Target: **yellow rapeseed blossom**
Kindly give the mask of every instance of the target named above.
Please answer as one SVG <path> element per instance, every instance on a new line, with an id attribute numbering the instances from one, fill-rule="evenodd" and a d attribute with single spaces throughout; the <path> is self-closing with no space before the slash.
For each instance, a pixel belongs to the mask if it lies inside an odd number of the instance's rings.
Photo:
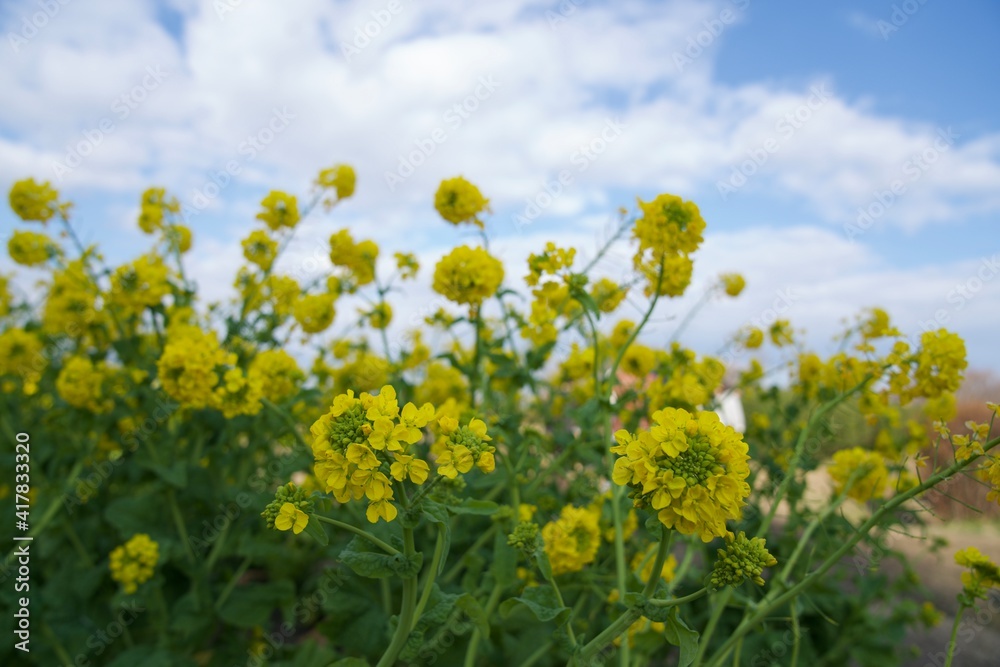
<path id="1" fill-rule="evenodd" d="M 346 268 L 355 287 L 367 285 L 374 281 L 375 275 L 375 264 L 379 253 L 379 249 L 376 243 L 370 240 L 355 242 L 348 229 L 344 229 L 333 234 L 329 241 L 331 249 L 330 256 L 331 262 L 336 266 Z"/>
<path id="2" fill-rule="evenodd" d="M 373 524 L 379 520 L 392 521 L 399 514 L 394 501 L 393 483 L 389 475 L 398 481 L 408 479 L 415 484 L 423 484 L 427 479 L 429 468 L 426 462 L 418 457 L 413 446 L 423 439 L 423 430 L 434 416 L 434 406 L 426 404 L 419 408 L 411 402 L 399 409 L 394 387 L 386 385 L 375 396 L 365 392 L 356 398 L 351 389 L 335 398 L 329 412 L 318 419 L 311 427 L 316 478 L 326 492 L 331 492 L 340 503 L 367 498 L 366 518 Z"/>
<path id="3" fill-rule="evenodd" d="M 261 400 L 264 395 L 263 381 L 260 375 L 254 374 L 246 374 L 239 368 L 234 367 L 226 370 L 213 396 L 213 407 L 220 409 L 228 420 L 240 415 L 253 415 L 258 413 L 262 408 Z"/>
<path id="4" fill-rule="evenodd" d="M 975 547 L 969 547 L 955 553 L 955 562 L 969 571 L 961 573 L 964 591 L 973 597 L 980 597 L 985 598 L 988 590 L 992 588 L 1000 588 L 1000 568 L 988 557 L 983 554 Z"/>
<path id="5" fill-rule="evenodd" d="M 433 289 L 455 303 L 477 306 L 487 298 L 495 294 L 503 280 L 504 270 L 502 263 L 493 257 L 485 250 L 479 247 L 459 246 L 442 258 L 435 267 Z"/>
<path id="6" fill-rule="evenodd" d="M 721 281 L 724 291 L 728 296 L 736 297 L 744 290 L 746 283 L 742 275 L 735 273 L 728 273 L 720 276 Z"/>
<path id="7" fill-rule="evenodd" d="M 109 371 L 103 361 L 95 365 L 89 358 L 81 356 L 76 356 L 67 358 L 56 380 L 56 389 L 60 397 L 74 407 L 87 410 L 97 414 L 109 412 L 113 407 L 114 403 L 111 397 L 107 395 L 103 387 Z"/>
<path id="8" fill-rule="evenodd" d="M 863 503 L 880 497 L 884 494 L 888 481 L 888 474 L 882 454 L 857 447 L 841 450 L 835 453 L 828 471 L 835 483 L 836 493 L 841 493 L 850 481 L 848 496 Z"/>
<path id="9" fill-rule="evenodd" d="M 250 262 L 256 265 L 265 271 L 269 271 L 277 255 L 278 245 L 264 230 L 255 230 L 248 235 L 248 237 L 241 242 L 244 257 Z"/>
<path id="10" fill-rule="evenodd" d="M 178 327 L 168 338 L 157 364 L 159 381 L 166 393 L 184 407 L 199 409 L 212 406 L 215 400 L 214 390 L 220 379 L 216 367 L 235 364 L 236 356 L 222 350 L 214 333 L 204 332 L 194 327 Z"/>
<path id="11" fill-rule="evenodd" d="M 262 211 L 255 216 L 266 223 L 270 229 L 275 231 L 285 228 L 294 228 L 300 220 L 300 216 L 296 197 L 280 191 L 271 191 L 261 202 Z"/>
<path id="12" fill-rule="evenodd" d="M 127 595 L 135 593 L 139 585 L 153 577 L 155 567 L 159 559 L 159 545 L 146 534 L 140 533 L 135 535 L 124 544 L 117 547 L 110 553 L 110 569 L 112 579 L 122 584 L 123 590 Z"/>
<path id="13" fill-rule="evenodd" d="M 628 295 L 628 289 L 620 286 L 614 281 L 608 278 L 601 278 L 593 284 L 590 295 L 597 305 L 599 310 L 604 313 L 613 313 Z"/>
<path id="14" fill-rule="evenodd" d="M 960 385 L 967 365 L 965 344 L 961 337 L 944 329 L 926 332 L 921 335 L 920 344 L 916 357 L 917 366 L 913 372 L 914 385 L 911 395 L 928 398 L 934 398 L 942 394 L 956 391 Z"/>
<path id="15" fill-rule="evenodd" d="M 340 164 L 320 171 L 315 183 L 321 189 L 333 190 L 337 200 L 326 199 L 324 203 L 328 207 L 332 205 L 334 201 L 348 198 L 352 196 L 355 190 L 356 180 L 355 170 L 350 165 Z"/>
<path id="16" fill-rule="evenodd" d="M 305 377 L 294 358 L 283 350 L 266 350 L 259 353 L 250 364 L 248 374 L 253 377 L 259 377 L 263 387 L 264 397 L 273 402 L 280 403 L 294 394 Z"/>
<path id="17" fill-rule="evenodd" d="M 419 268 L 419 263 L 413 253 L 394 252 L 394 256 L 401 280 L 407 280 L 415 278 Z"/>
<path id="18" fill-rule="evenodd" d="M 27 178 L 14 183 L 9 193 L 9 203 L 12 210 L 24 221 L 37 221 L 44 224 L 55 215 L 66 216 L 71 205 L 67 203 L 58 203 L 58 192 L 46 181 L 39 183 L 32 178 Z"/>
<path id="19" fill-rule="evenodd" d="M 42 265 L 50 259 L 61 255 L 61 250 L 57 244 L 45 234 L 28 231 L 15 230 L 8 241 L 8 253 L 13 261 L 24 266 L 30 267 Z"/>
<path id="20" fill-rule="evenodd" d="M 439 454 L 437 459 L 438 473 L 453 480 L 459 473 L 466 474 L 474 465 L 486 474 L 495 470 L 494 447 L 488 444 L 492 439 L 487 433 L 486 423 L 479 419 L 473 419 L 465 426 L 460 426 L 456 418 L 445 416 L 438 419 L 438 426 L 443 436 L 438 446 Z"/>
<path id="21" fill-rule="evenodd" d="M 336 299 L 335 295 L 324 293 L 313 295 L 304 295 L 297 299 L 293 308 L 293 315 L 304 332 L 311 334 L 322 332 L 332 324 L 335 316 L 334 304 Z"/>
<path id="22" fill-rule="evenodd" d="M 580 571 L 588 564 L 594 561 L 600 545 L 599 513 L 587 508 L 566 505 L 561 510 L 559 518 L 546 524 L 542 528 L 541 532 L 544 543 L 544 548 L 550 562 L 554 575 Z"/>
<path id="23" fill-rule="evenodd" d="M 13 328 L 0 333 L 0 376 L 10 375 L 19 377 L 22 381 L 24 392 L 29 395 L 33 394 L 37 389 L 37 385 L 47 365 L 46 358 L 43 354 L 43 344 L 36 334 L 21 329 Z"/>
<path id="24" fill-rule="evenodd" d="M 1000 457 L 990 457 L 989 461 L 980 471 L 980 477 L 989 484 L 991 488 L 987 495 L 987 500 L 996 502 L 1000 505 Z"/>
<path id="25" fill-rule="evenodd" d="M 764 341 L 764 332 L 759 328 L 755 327 L 751 327 L 743 333 L 741 340 L 742 344 L 748 349 L 756 349 L 760 348 Z"/>
<path id="26" fill-rule="evenodd" d="M 660 257 L 679 253 L 690 254 L 697 250 L 703 240 L 702 234 L 706 225 L 696 204 L 674 195 L 662 194 L 649 202 L 637 201 L 643 214 L 636 222 L 633 234 L 639 242 L 639 254 L 651 250 L 658 264 Z"/>
<path id="27" fill-rule="evenodd" d="M 151 234 L 162 228 L 166 213 L 177 213 L 180 209 L 179 202 L 174 198 L 168 198 L 164 188 L 150 187 L 142 194 L 138 224 L 144 233 Z"/>
<path id="28" fill-rule="evenodd" d="M 165 228 L 164 236 L 172 250 L 175 250 L 181 254 L 187 253 L 192 247 L 192 233 L 190 229 L 183 225 L 175 224 Z"/>
<path id="29" fill-rule="evenodd" d="M 697 535 L 705 542 L 727 534 L 725 521 L 739 519 L 744 501 L 751 491 L 745 479 L 749 476 L 748 447 L 737 432 L 722 423 L 714 412 L 700 412 L 692 414 L 683 409 L 667 408 L 653 412 L 651 429 L 634 435 L 623 429 L 615 433 L 616 444 L 611 451 L 618 455 L 613 472 L 613 482 L 628 486 L 636 508 L 648 507 L 657 512 L 661 523 L 686 535 Z"/>
<path id="30" fill-rule="evenodd" d="M 7 315 L 10 311 L 13 300 L 12 294 L 8 288 L 9 280 L 7 276 L 0 274 L 0 317 Z"/>
<path id="31" fill-rule="evenodd" d="M 281 506 L 278 516 L 274 519 L 274 524 L 277 529 L 283 531 L 292 530 L 294 534 L 299 534 L 304 530 L 308 522 L 308 515 L 291 503 L 287 502 Z"/>
<path id="32" fill-rule="evenodd" d="M 454 225 L 467 224 L 474 224 L 481 229 L 485 226 L 479 216 L 485 211 L 489 211 L 489 200 L 485 198 L 477 187 L 462 176 L 442 181 L 435 195 L 434 202 L 435 208 L 442 218 Z"/>
<path id="33" fill-rule="evenodd" d="M 169 282 L 170 271 L 161 258 L 155 255 L 144 255 L 135 261 L 118 268 L 112 276 L 111 302 L 121 307 L 129 314 L 140 315 L 145 309 L 159 305 L 165 296 L 171 292 L 171 286 Z"/>

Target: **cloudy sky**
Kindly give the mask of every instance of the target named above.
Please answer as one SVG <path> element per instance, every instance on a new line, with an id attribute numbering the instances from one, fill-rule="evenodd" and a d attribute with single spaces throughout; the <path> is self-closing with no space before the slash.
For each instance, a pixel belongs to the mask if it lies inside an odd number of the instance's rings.
<path id="1" fill-rule="evenodd" d="M 300 274 L 323 271 L 325 239 L 340 226 L 380 243 L 387 258 L 395 250 L 416 250 L 426 264 L 419 283 L 396 309 L 403 324 L 428 305 L 431 265 L 444 251 L 476 238 L 441 222 L 432 207 L 439 180 L 461 174 L 478 184 L 494 208 L 488 226 L 491 248 L 507 262 L 512 285 L 520 281 L 526 255 L 551 239 L 592 256 L 620 208 L 667 191 L 698 202 L 709 229 L 698 255 L 691 297 L 662 306 L 647 340 L 662 343 L 700 290 L 722 271 L 742 271 L 749 285 L 740 300 L 712 302 L 682 340 L 702 352 L 715 352 L 734 329 L 780 314 L 807 331 L 810 345 L 826 352 L 843 321 L 867 306 L 882 305 L 908 335 L 943 324 L 967 337 L 971 365 L 1000 371 L 1000 215 L 1000 88 L 998 82 L 1000 6 L 988 0 L 808 3 L 776 1 L 666 2 L 393 0 L 265 2 L 246 0 L 134 2 L 6 1 L 0 4 L 0 188 L 27 176 L 49 180 L 76 204 L 73 221 L 86 241 L 100 243 L 109 261 L 120 264 L 147 244 L 136 224 L 139 193 L 150 185 L 165 186 L 183 202 L 196 237 L 188 268 L 209 298 L 224 298 L 242 258 L 238 242 L 253 228 L 260 199 L 273 187 L 305 195 L 318 169 L 345 161 L 358 170 L 358 194 L 337 210 L 308 219 L 285 261 L 285 270 Z M 623 247 L 599 265 L 603 274 L 621 278 L 630 268 Z M 0 215 L 4 235 L 19 224 L 6 209 Z"/>

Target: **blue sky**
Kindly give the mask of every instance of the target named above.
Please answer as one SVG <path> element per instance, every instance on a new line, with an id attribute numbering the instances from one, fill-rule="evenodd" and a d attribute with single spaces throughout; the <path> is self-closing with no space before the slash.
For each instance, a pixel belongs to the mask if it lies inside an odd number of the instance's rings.
<path id="1" fill-rule="evenodd" d="M 308 1 L 286 5 L 231 0 L 67 4 L 40 20 L 37 0 L 0 4 L 0 84 L 6 95 L 0 111 L 0 188 L 26 176 L 49 179 L 76 203 L 75 223 L 86 240 L 100 243 L 112 263 L 142 253 L 146 240 L 135 225 L 139 193 L 149 185 L 165 186 L 189 207 L 195 238 L 189 269 L 209 298 L 224 299 L 241 260 L 239 240 L 252 230 L 259 201 L 272 187 L 304 194 L 318 169 L 348 162 L 359 172 L 358 194 L 339 210 L 307 220 L 284 261 L 287 272 L 323 272 L 325 238 L 343 225 L 393 251 L 416 249 L 425 265 L 421 280 L 397 310 L 399 330 L 434 299 L 429 287 L 432 263 L 452 246 L 475 240 L 436 219 L 430 202 L 439 180 L 463 173 L 492 200 L 491 245 L 508 263 L 510 283 L 519 284 L 526 255 L 553 239 L 591 255 L 615 209 L 666 190 L 698 202 L 709 225 L 690 296 L 663 306 L 661 330 L 650 331 L 649 343 L 657 344 L 718 272 L 742 271 L 750 284 L 741 300 L 713 302 L 683 339 L 701 352 L 714 352 L 736 328 L 765 318 L 779 294 L 794 296 L 782 315 L 806 331 L 808 345 L 825 352 L 843 320 L 872 305 L 884 306 L 907 334 L 915 334 L 935 318 L 967 337 L 971 365 L 1000 372 L 1000 353 L 993 342 L 1000 309 L 1000 224 L 1000 122 L 996 62 L 1000 61 L 1000 4 L 984 1 L 814 2 L 731 0 L 716 2 L 469 2 Z M 526 225 L 515 222 L 531 202 L 547 201 L 546 186 L 565 169 L 573 180 Z M 240 170 L 201 210 L 194 205 L 231 160 Z M 601 268 L 612 278 L 627 273 L 627 250 L 619 248 Z M 421 145 L 434 147 L 407 176 L 388 184 Z M 246 139 L 285 123 L 259 150 L 246 151 Z M 89 153 L 74 169 L 59 170 L 81 146 Z M 868 228 L 857 228 L 858 208 L 877 212 Z M 18 225 L 9 211 L 0 213 L 3 235 Z M 426 143 L 438 128 L 445 140 Z M 601 150 L 580 157 L 588 144 Z"/>

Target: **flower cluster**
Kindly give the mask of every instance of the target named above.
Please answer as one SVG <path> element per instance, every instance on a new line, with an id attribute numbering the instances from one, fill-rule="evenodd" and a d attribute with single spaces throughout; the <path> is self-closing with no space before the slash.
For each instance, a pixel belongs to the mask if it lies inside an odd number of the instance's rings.
<path id="1" fill-rule="evenodd" d="M 304 530 L 313 511 L 313 503 L 307 499 L 307 495 L 304 489 L 298 487 L 290 482 L 277 488 L 274 500 L 266 506 L 261 515 L 265 520 L 268 528 L 284 531 L 292 530 L 293 534 L 299 534 Z"/>
<path id="2" fill-rule="evenodd" d="M 880 497 L 884 494 L 888 481 L 888 472 L 882 454 L 857 447 L 840 450 L 835 453 L 828 471 L 835 483 L 835 489 L 838 494 L 847 488 L 847 496 L 863 503 Z"/>
<path id="3" fill-rule="evenodd" d="M 504 279 L 504 269 L 502 263 L 488 253 L 485 249 L 478 247 L 461 246 L 456 248 L 442 258 L 436 265 L 433 280 L 433 289 L 453 302 L 477 307 L 487 298 L 496 293 Z"/>
<path id="4" fill-rule="evenodd" d="M 14 183 L 9 193 L 9 203 L 12 210 L 24 221 L 36 221 L 44 224 L 55 215 L 65 218 L 71 205 L 67 203 L 59 203 L 57 190 L 53 189 L 48 181 L 38 183 L 32 178 L 27 178 Z"/>
<path id="5" fill-rule="evenodd" d="M 662 194 L 648 202 L 638 201 L 643 214 L 636 222 L 633 233 L 639 244 L 633 261 L 635 268 L 645 276 L 647 281 L 645 292 L 648 297 L 656 294 L 674 297 L 682 295 L 690 283 L 693 265 L 690 255 L 697 250 L 703 239 L 702 234 L 705 228 L 705 223 L 696 204 L 671 194 Z"/>
<path id="6" fill-rule="evenodd" d="M 600 546 L 601 536 L 599 525 L 600 512 L 591 507 L 578 507 L 567 505 L 562 508 L 558 518 L 542 527 L 541 533 L 544 543 L 544 548 L 550 562 L 554 575 L 580 571 L 588 564 L 594 561 Z"/>
<path id="7" fill-rule="evenodd" d="M 711 585 L 718 590 L 726 586 L 738 587 L 746 578 L 761 586 L 765 583 L 761 575 L 764 568 L 776 565 L 778 561 L 766 550 L 765 539 L 758 537 L 748 539 L 742 530 L 735 536 L 731 533 L 727 534 L 725 549 L 717 549 L 717 557 L 710 578 Z"/>
<path id="8" fill-rule="evenodd" d="M 955 553 L 955 562 L 968 570 L 962 573 L 963 592 L 972 598 L 985 598 L 988 590 L 992 588 L 1000 588 L 1000 568 L 988 557 L 983 554 L 975 547 L 969 547 Z"/>
<path id="9" fill-rule="evenodd" d="M 356 182 L 356 175 L 354 169 L 348 165 L 340 164 L 320 171 L 315 183 L 318 188 L 325 190 L 332 190 L 335 198 L 328 198 L 324 200 L 324 205 L 328 209 L 337 201 L 351 197 L 354 193 Z"/>
<path id="10" fill-rule="evenodd" d="M 8 241 L 8 251 L 12 260 L 21 265 L 31 267 L 39 266 L 45 263 L 50 259 L 61 255 L 62 251 L 56 243 L 45 234 L 28 231 L 15 230 L 11 235 Z"/>
<path id="11" fill-rule="evenodd" d="M 59 394 L 66 402 L 74 407 L 91 411 L 96 414 L 108 413 L 115 403 L 104 386 L 111 373 L 104 362 L 93 363 L 88 357 L 76 356 L 67 359 L 56 381 L 56 388 Z"/>
<path id="12" fill-rule="evenodd" d="M 139 585 L 153 577 L 155 567 L 159 559 L 159 545 L 146 534 L 140 533 L 135 535 L 125 543 L 115 548 L 110 555 L 110 569 L 112 579 L 122 584 L 123 589 L 126 594 L 135 593 Z"/>
<path id="13" fill-rule="evenodd" d="M 454 225 L 467 224 L 473 224 L 482 229 L 484 224 L 478 215 L 488 210 L 489 200 L 485 198 L 477 187 L 460 176 L 442 181 L 435 195 L 434 206 L 443 219 Z"/>
<path id="14" fill-rule="evenodd" d="M 284 228 L 294 228 L 301 220 L 296 196 L 280 191 L 271 191 L 261 202 L 262 211 L 255 216 L 261 220 L 274 232 Z"/>
<path id="15" fill-rule="evenodd" d="M 380 520 L 391 521 L 397 517 L 393 479 L 397 484 L 407 480 L 416 485 L 423 485 L 429 477 L 429 464 L 413 447 L 424 439 L 423 429 L 435 418 L 435 407 L 428 403 L 418 408 L 414 403 L 408 403 L 400 409 L 394 387 L 386 385 L 375 395 L 363 392 L 356 398 L 352 389 L 336 397 L 328 413 L 319 418 L 311 427 L 315 475 L 324 491 L 332 493 L 340 503 L 367 498 L 366 517 L 372 524 Z M 438 457 L 439 474 L 453 478 L 456 472 L 468 472 L 472 466 L 471 461 L 466 467 L 467 458 L 477 446 L 484 461 L 485 424 L 479 435 L 479 420 L 475 420 L 467 427 L 457 428 L 446 418 L 441 418 L 443 451 Z"/>
<path id="16" fill-rule="evenodd" d="M 372 283 L 375 277 L 375 265 L 379 252 L 378 246 L 374 241 L 366 240 L 356 243 L 347 228 L 333 234 L 329 241 L 331 249 L 330 256 L 331 262 L 336 266 L 345 268 L 351 285 L 347 291 L 352 292 L 357 288 Z"/>
<path id="17" fill-rule="evenodd" d="M 737 432 L 722 423 L 716 414 L 711 412 L 690 413 L 682 409 L 666 408 L 652 413 L 653 428 L 634 435 L 623 429 L 615 433 L 616 444 L 611 451 L 618 455 L 613 472 L 613 480 L 616 484 L 629 486 L 635 507 L 655 510 L 663 524 L 684 534 L 697 535 L 705 542 L 727 534 L 725 521 L 740 519 L 743 502 L 751 491 L 746 479 L 749 475 L 748 447 Z"/>

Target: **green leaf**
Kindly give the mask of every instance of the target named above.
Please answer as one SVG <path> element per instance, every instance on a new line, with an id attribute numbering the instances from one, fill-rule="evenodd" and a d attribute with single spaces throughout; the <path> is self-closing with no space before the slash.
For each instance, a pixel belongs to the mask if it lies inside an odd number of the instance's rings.
<path id="1" fill-rule="evenodd" d="M 693 630 L 680 618 L 677 607 L 670 607 L 670 613 L 665 622 L 664 638 L 671 644 L 680 647 L 679 667 L 690 667 L 694 662 L 698 651 L 699 633 Z"/>
<path id="2" fill-rule="evenodd" d="M 494 546 L 494 557 L 490 570 L 497 584 L 503 586 L 511 586 L 517 582 L 517 574 L 518 552 L 507 543 L 507 537 L 504 531 L 498 530 L 495 535 Z"/>
<path id="3" fill-rule="evenodd" d="M 412 577 L 419 573 L 423 558 L 422 553 L 417 553 L 407 559 L 403 554 L 389 555 L 381 552 L 367 540 L 356 535 L 340 553 L 340 560 L 358 575 L 371 578 Z"/>
<path id="4" fill-rule="evenodd" d="M 494 514 L 498 510 L 499 506 L 496 502 L 465 498 L 460 505 L 449 506 L 449 510 L 456 515 L 477 515 L 486 516 Z"/>
<path id="5" fill-rule="evenodd" d="M 325 646 L 321 646 L 313 640 L 308 640 L 298 645 L 295 650 L 295 659 L 290 663 L 290 667 L 328 667 L 336 657 L 335 653 Z M 346 658 L 354 662 L 347 663 L 347 667 L 370 667 L 366 660 L 358 658 Z M 342 660 L 333 664 L 343 664 Z"/>
<path id="6" fill-rule="evenodd" d="M 470 594 L 466 593 L 459 597 L 455 605 L 464 612 L 469 619 L 477 628 L 484 639 L 489 639 L 490 633 L 490 627 L 487 614 L 480 604 L 477 599 Z"/>
<path id="7" fill-rule="evenodd" d="M 322 546 L 327 546 L 329 543 L 329 539 L 324 526 L 318 519 L 310 518 L 305 528 L 304 532 L 318 542 Z"/>
<path id="8" fill-rule="evenodd" d="M 549 585 L 527 587 L 521 596 L 504 601 L 499 608 L 501 615 L 506 618 L 518 608 L 525 607 L 540 621 L 547 621 L 554 620 L 561 625 L 567 620 L 571 612 L 570 608 L 559 605 L 555 590 Z"/>
<path id="9" fill-rule="evenodd" d="M 294 585 L 289 580 L 282 580 L 271 582 L 244 586 L 236 588 L 219 611 L 220 618 L 230 625 L 243 628 L 250 628 L 263 625 L 275 610 L 281 607 L 283 603 L 294 597 L 295 591 Z"/>
<path id="10" fill-rule="evenodd" d="M 544 578 L 548 581 L 552 580 L 554 576 L 548 556 L 543 547 L 540 546 L 534 553 L 534 557 L 539 568 Z"/>

